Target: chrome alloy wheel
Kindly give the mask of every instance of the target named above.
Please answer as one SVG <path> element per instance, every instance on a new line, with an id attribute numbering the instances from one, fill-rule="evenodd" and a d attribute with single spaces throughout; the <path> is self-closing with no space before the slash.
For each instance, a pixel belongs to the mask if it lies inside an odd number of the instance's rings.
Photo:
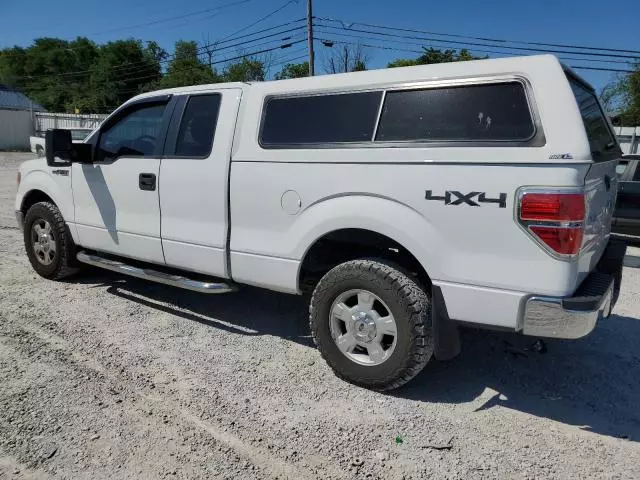
<path id="1" fill-rule="evenodd" d="M 54 261 L 56 253 L 56 246 L 55 239 L 53 235 L 53 231 L 49 222 L 41 218 L 40 218 L 33 222 L 31 229 L 31 240 L 32 246 L 35 256 L 40 263 L 44 265 L 49 265 Z"/>
<path id="2" fill-rule="evenodd" d="M 330 329 L 331 335 L 339 350 L 348 358 L 358 364 L 368 366 L 373 366 L 382 364 L 390 357 L 394 350 L 397 342 L 397 327 L 393 314 L 387 305 L 376 295 L 366 290 L 354 289 L 340 294 L 333 303 L 330 312 Z"/>

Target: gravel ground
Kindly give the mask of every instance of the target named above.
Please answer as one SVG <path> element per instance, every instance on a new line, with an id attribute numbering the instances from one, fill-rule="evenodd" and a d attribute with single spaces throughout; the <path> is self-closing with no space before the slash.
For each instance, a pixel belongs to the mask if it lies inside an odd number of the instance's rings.
<path id="1" fill-rule="evenodd" d="M 610 319 L 600 322 L 592 336 L 576 341 L 548 341 L 545 354 L 531 347 L 534 339 L 501 333 L 464 330 L 462 356 L 448 363 L 432 362 L 412 383 L 390 395 L 359 389 L 335 378 L 311 344 L 304 299 L 248 288 L 234 294 L 213 298 L 99 271 L 90 271 L 68 282 L 43 281 L 30 269 L 12 213 L 17 164 L 31 155 L 0 153 L 0 478 L 154 478 L 305 479 L 382 478 L 386 479 L 575 478 L 640 478 L 640 249 L 630 249 L 619 303 Z"/>

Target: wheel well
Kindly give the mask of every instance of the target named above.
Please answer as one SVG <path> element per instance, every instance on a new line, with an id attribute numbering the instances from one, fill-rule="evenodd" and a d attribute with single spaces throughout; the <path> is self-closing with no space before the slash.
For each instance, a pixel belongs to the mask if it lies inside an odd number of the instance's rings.
<path id="1" fill-rule="evenodd" d="M 334 267 L 347 261 L 366 257 L 383 259 L 396 264 L 426 288 L 431 288 L 431 280 L 421 264 L 410 252 L 399 243 L 388 237 L 373 231 L 362 229 L 341 229 L 327 234 L 316 241 L 307 252 L 302 262 L 298 279 L 300 290 L 306 292 L 312 291 L 322 276 Z"/>
<path id="2" fill-rule="evenodd" d="M 21 211 L 25 216 L 30 207 L 39 202 L 47 201 L 56 204 L 49 196 L 43 192 L 39 190 L 30 190 L 25 196 L 22 202 Z"/>

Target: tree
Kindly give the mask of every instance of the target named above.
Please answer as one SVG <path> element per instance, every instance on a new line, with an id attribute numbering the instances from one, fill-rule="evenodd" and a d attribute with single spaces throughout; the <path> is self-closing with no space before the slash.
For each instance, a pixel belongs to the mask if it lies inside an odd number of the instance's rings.
<path id="1" fill-rule="evenodd" d="M 195 41 L 177 41 L 175 45 L 175 51 L 172 59 L 168 66 L 166 74 L 159 83 L 159 86 L 166 88 L 193 85 L 216 83 L 221 81 L 220 77 L 206 64 L 199 59 L 197 45 Z"/>
<path id="2" fill-rule="evenodd" d="M 289 63 L 285 65 L 280 72 L 275 75 L 275 80 L 291 79 L 296 78 L 301 78 L 309 76 L 309 63 L 305 61 L 306 62 L 294 64 Z"/>
<path id="3" fill-rule="evenodd" d="M 144 90 L 147 85 L 157 82 L 161 77 L 160 59 L 166 54 L 152 41 L 145 47 L 140 40 L 129 39 L 110 42 L 101 46 L 97 60 L 92 69 L 89 86 L 89 91 L 85 99 L 87 103 L 87 108 L 97 112 L 108 112 L 128 99 Z"/>
<path id="4" fill-rule="evenodd" d="M 66 104 L 76 95 L 85 88 L 89 75 L 89 71 L 98 53 L 97 46 L 86 38 L 79 38 L 71 42 L 55 38 L 39 38 L 30 46 L 26 48 L 15 47 L 3 50 L 0 56 L 0 82 L 8 84 L 22 91 L 37 102 L 49 109 L 63 110 Z"/>
<path id="5" fill-rule="evenodd" d="M 145 47 L 141 41 L 131 39 L 112 42 L 99 46 L 86 38 L 80 37 L 72 41 L 50 38 L 38 38 L 28 48 L 15 47 L 3 50 L 0 55 L 0 82 L 7 83 L 19 89 L 49 110 L 56 111 L 107 112 L 136 94 L 144 90 L 146 85 L 158 80 L 161 75 L 160 63 L 167 54 L 154 42 L 148 42 Z"/>
<path id="6" fill-rule="evenodd" d="M 26 75 L 25 65 L 26 61 L 26 50 L 17 46 L 0 51 L 0 84 L 5 84 L 14 87 L 20 88 L 23 84 L 22 80 Z"/>
<path id="7" fill-rule="evenodd" d="M 327 73 L 338 73 L 359 71 L 363 71 L 367 69 L 366 64 L 368 60 L 368 56 L 361 45 L 343 45 L 342 47 L 332 51 L 330 55 L 324 60 L 324 68 Z"/>
<path id="8" fill-rule="evenodd" d="M 614 92 L 613 96 L 615 101 L 621 112 L 620 117 L 620 124 L 626 126 L 636 126 L 640 125 L 640 63 L 635 65 L 633 73 L 627 74 L 619 78 L 613 88 Z"/>
<path id="9" fill-rule="evenodd" d="M 240 82 L 263 81 L 265 80 L 265 67 L 262 61 L 255 59 L 249 59 L 245 57 L 240 62 L 227 65 L 223 74 L 224 80 L 228 82 Z"/>
<path id="10" fill-rule="evenodd" d="M 427 49 L 423 47 L 424 53 L 415 59 L 404 59 L 400 58 L 393 61 L 388 64 L 388 68 L 411 66 L 419 65 L 443 63 L 481 59 L 489 57 L 478 57 L 474 56 L 466 49 L 461 49 L 459 52 L 454 49 L 441 50 L 432 48 Z"/>

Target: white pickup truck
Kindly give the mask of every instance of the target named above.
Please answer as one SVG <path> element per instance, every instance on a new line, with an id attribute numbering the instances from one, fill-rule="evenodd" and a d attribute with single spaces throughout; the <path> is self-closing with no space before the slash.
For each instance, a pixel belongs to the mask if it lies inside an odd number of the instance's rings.
<path id="1" fill-rule="evenodd" d="M 68 131 L 48 131 L 47 159 L 30 160 L 21 165 L 15 206 L 31 265 L 44 278 L 59 279 L 75 272 L 79 265 L 88 264 L 175 286 L 212 294 L 230 293 L 244 283 L 293 294 L 310 293 L 310 330 L 323 357 L 341 378 L 374 389 L 394 389 L 414 377 L 432 357 L 447 359 L 459 353 L 459 325 L 494 328 L 543 337 L 576 338 L 589 334 L 599 318 L 608 316 L 619 292 L 624 246 L 609 241 L 620 148 L 592 88 L 550 55 L 398 68 L 273 82 L 205 85 L 146 93 L 123 104 L 82 144 L 72 144 Z"/>

